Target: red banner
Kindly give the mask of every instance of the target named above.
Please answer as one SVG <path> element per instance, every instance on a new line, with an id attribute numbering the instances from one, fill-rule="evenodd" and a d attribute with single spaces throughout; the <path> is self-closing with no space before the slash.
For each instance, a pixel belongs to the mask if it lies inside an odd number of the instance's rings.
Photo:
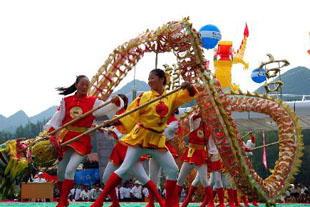
<path id="1" fill-rule="evenodd" d="M 265 133 L 263 130 L 263 156 L 262 161 L 265 168 L 268 169 L 267 162 L 266 154 L 265 139 Z"/>

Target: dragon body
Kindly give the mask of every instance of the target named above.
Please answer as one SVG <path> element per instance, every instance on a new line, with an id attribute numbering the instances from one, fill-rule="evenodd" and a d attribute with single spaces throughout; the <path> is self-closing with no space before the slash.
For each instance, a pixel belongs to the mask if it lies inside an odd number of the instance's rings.
<path id="1" fill-rule="evenodd" d="M 121 45 L 114 50 L 91 80 L 91 86 L 89 90 L 89 95 L 99 97 L 105 101 L 113 91 L 129 72 L 145 54 L 150 52 L 159 53 L 171 52 L 177 57 L 177 66 L 182 79 L 190 82 L 196 85 L 199 91 L 199 95 L 197 99 L 198 106 L 202 113 L 202 119 L 209 127 L 223 162 L 224 166 L 236 183 L 238 188 L 248 195 L 253 197 L 257 197 L 268 204 L 274 204 L 286 188 L 296 172 L 300 163 L 302 144 L 299 125 L 296 117 L 285 104 L 269 97 L 256 94 L 239 94 L 225 95 L 219 82 L 208 69 L 201 45 L 201 40 L 198 33 L 189 22 L 188 17 L 180 21 L 168 22 L 154 31 L 148 30 L 137 37 Z M 232 111 L 253 111 L 267 114 L 278 123 L 280 148 L 279 159 L 271 176 L 264 180 L 257 175 L 250 162 L 247 156 L 241 149 L 241 139 L 237 129 L 231 117 Z M 30 147 L 34 157 L 37 157 L 32 161 L 40 163 L 45 160 L 52 164 L 52 160 L 55 157 L 48 144 L 38 142 Z M 181 122 L 183 130 L 180 136 L 185 136 L 188 129 L 188 120 L 185 116 Z M 10 159 L 15 158 L 12 154 Z"/>
<path id="2" fill-rule="evenodd" d="M 189 81 L 196 84 L 200 94 L 197 99 L 198 106 L 202 112 L 203 121 L 209 126 L 217 146 L 226 169 L 234 180 L 240 190 L 253 197 L 257 197 L 268 204 L 272 204 L 276 202 L 296 173 L 299 165 L 302 147 L 302 143 L 300 131 L 301 130 L 296 117 L 285 104 L 269 97 L 256 94 L 242 94 L 226 95 L 222 92 L 222 88 L 220 83 L 207 68 L 198 32 L 192 26 L 186 18 L 181 21 L 169 22 L 160 27 L 156 31 L 148 30 L 137 37 L 117 47 L 109 56 L 103 65 L 91 81 L 90 95 L 97 96 L 104 100 L 109 96 L 126 75 L 137 63 L 142 58 L 144 54 L 149 52 L 160 53 L 171 52 L 177 57 L 177 66 L 180 74 L 184 80 Z M 278 123 L 280 148 L 279 159 L 271 176 L 264 180 L 257 175 L 250 162 L 247 156 L 241 149 L 241 139 L 237 129 L 231 117 L 231 111 L 253 111 L 267 114 Z M 241 61 L 244 51 L 246 39 L 244 39 L 239 51 L 235 57 L 235 61 Z M 182 120 L 183 126 L 183 130 L 180 136 L 186 136 L 188 127 L 188 121 L 186 117 Z"/>
<path id="3" fill-rule="evenodd" d="M 38 137 L 37 138 L 25 140 L 26 139 L 17 139 L 9 140 L 4 143 L 0 145 L 0 179 L 1 177 L 0 186 L 0 201 L 5 199 L 9 195 L 14 194 L 15 190 L 15 185 L 21 181 L 28 167 L 33 167 L 37 168 L 44 167 L 50 167 L 55 165 L 57 159 L 57 155 L 51 144 L 49 140 Z"/>

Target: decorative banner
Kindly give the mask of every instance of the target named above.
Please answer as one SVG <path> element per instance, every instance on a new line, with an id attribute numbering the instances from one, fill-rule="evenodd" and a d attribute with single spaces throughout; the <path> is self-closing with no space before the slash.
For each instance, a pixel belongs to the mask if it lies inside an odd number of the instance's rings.
<path id="1" fill-rule="evenodd" d="M 79 185 L 81 184 L 89 186 L 92 186 L 96 181 L 100 179 L 100 173 L 98 168 L 92 168 L 94 169 L 89 169 L 78 171 L 75 174 L 75 179 L 74 177 L 75 183 L 75 184 Z"/>
<path id="2" fill-rule="evenodd" d="M 266 155 L 265 139 L 265 133 L 263 130 L 263 156 L 262 161 L 265 168 L 268 169 Z"/>
<path id="3" fill-rule="evenodd" d="M 307 53 L 310 55 L 310 49 L 306 51 L 308 52 Z M 309 34 L 310 36 L 310 31 Z"/>
<path id="4" fill-rule="evenodd" d="M 265 62 L 262 62 L 258 68 L 260 71 L 262 68 L 265 69 L 266 82 L 264 85 L 264 87 L 267 93 L 271 92 L 275 92 L 279 91 L 283 84 L 280 77 L 280 80 L 274 81 L 272 81 L 268 83 L 267 80 L 272 78 L 276 78 L 280 73 L 281 68 L 288 66 L 290 63 L 286 60 L 285 59 L 281 60 L 275 60 L 273 56 L 271 54 L 267 54 L 268 58 L 269 56 L 269 61 Z M 277 65 L 277 66 L 274 65 L 278 64 Z"/>

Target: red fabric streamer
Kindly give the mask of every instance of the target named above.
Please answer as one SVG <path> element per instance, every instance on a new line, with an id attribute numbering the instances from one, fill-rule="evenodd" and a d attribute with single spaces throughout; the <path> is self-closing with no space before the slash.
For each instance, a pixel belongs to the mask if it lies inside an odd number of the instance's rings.
<path id="1" fill-rule="evenodd" d="M 265 133 L 263 130 L 263 156 L 262 161 L 265 168 L 268 169 L 267 162 L 266 154 L 265 139 Z"/>
<path id="2" fill-rule="evenodd" d="M 50 175 L 47 173 L 43 171 L 42 171 L 44 179 L 49 182 L 57 182 L 58 178 L 57 180 L 57 175 Z"/>

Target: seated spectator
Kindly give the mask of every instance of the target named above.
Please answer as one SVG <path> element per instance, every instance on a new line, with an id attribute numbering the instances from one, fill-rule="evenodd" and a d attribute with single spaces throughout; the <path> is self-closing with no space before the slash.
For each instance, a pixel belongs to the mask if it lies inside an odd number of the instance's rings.
<path id="1" fill-rule="evenodd" d="M 90 201 L 91 197 L 91 192 L 89 191 L 89 187 L 87 186 L 85 186 L 83 191 L 80 193 L 80 197 L 82 201 Z"/>
<path id="2" fill-rule="evenodd" d="M 44 177 L 42 172 L 38 172 L 38 174 L 34 177 L 33 182 L 34 183 L 45 183 L 46 181 L 44 178 Z"/>
<path id="3" fill-rule="evenodd" d="M 74 195 L 74 199 L 77 201 L 81 201 L 80 195 L 84 188 L 84 187 L 81 183 L 79 186 L 75 191 L 75 195 L 73 194 Z"/>
<path id="4" fill-rule="evenodd" d="M 120 200 L 123 201 L 129 201 L 131 200 L 130 193 L 131 190 L 129 186 L 130 185 L 127 181 L 124 186 L 122 186 L 119 190 Z"/>
<path id="5" fill-rule="evenodd" d="M 91 189 L 91 201 L 95 201 L 99 196 L 102 191 L 99 187 L 100 186 L 96 185 Z"/>
<path id="6" fill-rule="evenodd" d="M 68 198 L 69 202 L 75 202 L 74 196 L 71 194 L 70 193 Z"/>
<path id="7" fill-rule="evenodd" d="M 36 174 L 32 182 L 35 183 L 46 183 L 46 180 L 45 180 L 42 172 L 38 172 L 37 176 Z M 38 199 L 32 199 L 32 201 L 39 202 L 45 202 L 45 199 L 44 198 L 40 198 Z"/>
<path id="8" fill-rule="evenodd" d="M 134 185 L 130 192 L 131 197 L 133 201 L 139 202 L 143 201 L 142 198 L 142 186 L 141 184 L 137 179 L 134 183 Z"/>
<path id="9" fill-rule="evenodd" d="M 142 191 L 142 194 L 144 202 L 149 202 L 149 192 L 147 188 L 145 186 Z"/>
<path id="10" fill-rule="evenodd" d="M 75 183 L 72 189 L 71 189 L 69 194 L 68 197 L 71 195 L 72 195 L 74 200 L 75 200 L 75 195 L 78 188 L 78 187 Z"/>

